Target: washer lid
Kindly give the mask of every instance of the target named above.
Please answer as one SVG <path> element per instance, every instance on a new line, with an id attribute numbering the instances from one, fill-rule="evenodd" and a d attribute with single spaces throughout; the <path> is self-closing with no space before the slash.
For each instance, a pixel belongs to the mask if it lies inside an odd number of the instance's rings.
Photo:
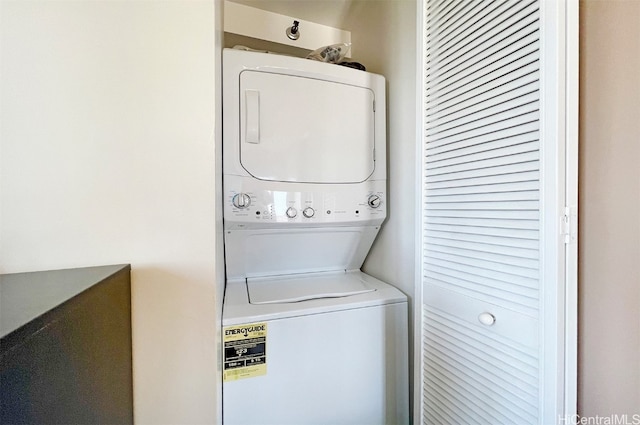
<path id="1" fill-rule="evenodd" d="M 249 323 L 284 319 L 321 314 L 327 314 L 335 312 L 364 308 L 374 308 L 396 304 L 402 304 L 406 306 L 407 298 L 403 293 L 396 288 L 358 270 L 346 272 L 347 275 L 356 276 L 364 282 L 366 286 L 374 291 L 356 295 L 333 298 L 316 299 L 307 301 L 273 304 L 250 304 L 247 278 L 227 281 L 225 290 L 223 315 L 223 326 L 231 326 Z M 330 273 L 322 273 L 326 276 L 332 275 L 333 279 L 340 280 L 345 271 Z M 285 278 L 279 279 L 275 278 L 271 280 L 284 280 Z"/>
<path id="2" fill-rule="evenodd" d="M 369 286 L 356 274 L 344 272 L 344 274 L 328 273 L 321 273 L 263 278 L 247 278 L 247 286 L 250 304 L 261 304 L 292 303 L 316 299 L 346 297 L 375 291 L 376 289 Z"/>

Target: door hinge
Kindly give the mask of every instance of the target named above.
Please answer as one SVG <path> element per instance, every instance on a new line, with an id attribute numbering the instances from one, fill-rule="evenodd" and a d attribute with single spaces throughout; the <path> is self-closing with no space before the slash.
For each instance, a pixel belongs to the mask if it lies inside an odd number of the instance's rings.
<path id="1" fill-rule="evenodd" d="M 562 220 L 562 232 L 565 244 L 575 243 L 577 235 L 577 206 L 566 206 L 564 210 L 564 214 Z"/>

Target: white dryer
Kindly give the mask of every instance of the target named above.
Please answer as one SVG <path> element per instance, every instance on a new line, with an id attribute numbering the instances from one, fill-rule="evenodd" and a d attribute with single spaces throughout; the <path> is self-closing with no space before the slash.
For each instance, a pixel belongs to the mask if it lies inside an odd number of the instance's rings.
<path id="1" fill-rule="evenodd" d="M 227 279 L 223 315 L 224 374 L 223 383 L 223 424 L 408 424 L 408 317 L 406 296 L 393 287 L 359 271 L 386 215 L 385 80 L 380 76 L 340 66 L 283 56 L 226 49 L 223 54 L 223 170 L 225 253 Z"/>

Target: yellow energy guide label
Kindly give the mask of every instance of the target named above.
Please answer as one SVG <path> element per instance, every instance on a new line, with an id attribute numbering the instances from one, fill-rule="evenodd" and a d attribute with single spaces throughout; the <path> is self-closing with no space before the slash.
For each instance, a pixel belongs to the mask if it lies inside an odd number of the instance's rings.
<path id="1" fill-rule="evenodd" d="M 224 362 L 223 381 L 231 381 L 259 376 L 266 375 L 266 351 L 267 323 L 254 323 L 227 327 L 223 328 Z"/>

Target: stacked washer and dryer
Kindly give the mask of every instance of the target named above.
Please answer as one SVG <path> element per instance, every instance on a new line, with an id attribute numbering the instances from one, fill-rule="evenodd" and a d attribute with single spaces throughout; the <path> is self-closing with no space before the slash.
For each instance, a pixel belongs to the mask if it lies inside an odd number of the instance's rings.
<path id="1" fill-rule="evenodd" d="M 223 171 L 225 254 L 227 278 L 223 314 L 224 375 L 223 380 L 223 420 L 225 425 L 246 424 L 408 424 L 408 314 L 406 297 L 395 288 L 359 270 L 386 216 L 385 80 L 381 76 L 345 67 L 285 56 L 225 49 L 223 55 Z"/>

